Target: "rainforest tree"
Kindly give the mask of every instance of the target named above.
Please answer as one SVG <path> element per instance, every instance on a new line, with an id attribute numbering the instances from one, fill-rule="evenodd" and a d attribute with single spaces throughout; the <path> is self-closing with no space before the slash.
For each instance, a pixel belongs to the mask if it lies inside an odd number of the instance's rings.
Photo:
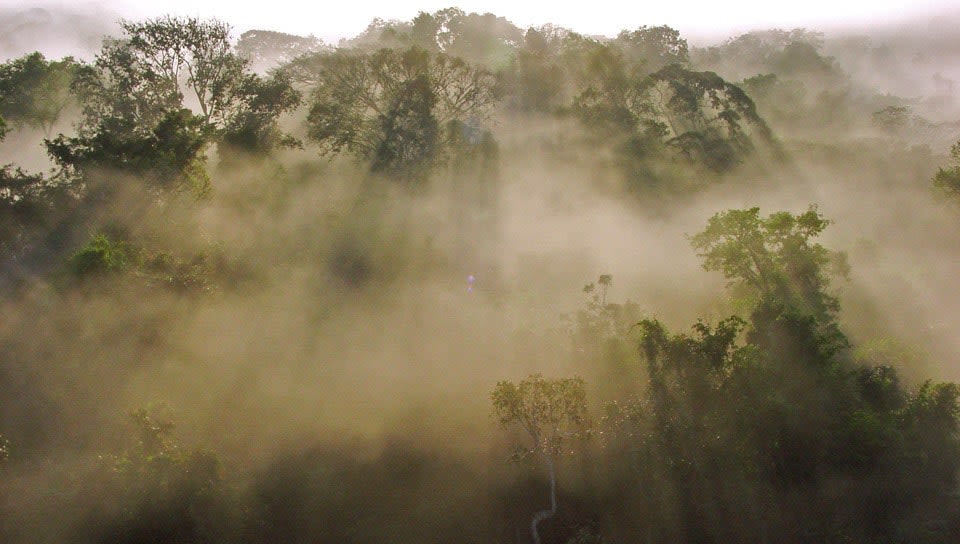
<path id="1" fill-rule="evenodd" d="M 229 26 L 222 22 L 168 16 L 143 22 L 122 21 L 123 38 L 106 40 L 93 65 L 79 71 L 74 86 L 83 104 L 83 117 L 76 137 L 59 136 L 47 144 L 50 154 L 61 166 L 83 172 L 93 168 L 111 168 L 147 176 L 162 187 L 189 185 L 202 192 L 210 185 L 204 170 L 204 152 L 210 143 L 224 141 L 256 152 L 287 141 L 276 129 L 276 117 L 298 105 L 299 95 L 281 73 L 265 79 L 249 71 L 248 62 L 233 52 L 229 39 Z"/>
<path id="2" fill-rule="evenodd" d="M 310 138 L 319 145 L 322 154 L 348 152 L 371 163 L 371 170 L 407 179 L 422 177 L 431 165 L 442 158 L 450 141 L 460 136 L 460 131 L 473 130 L 479 134 L 479 125 L 484 122 L 497 99 L 494 76 L 486 70 L 474 67 L 459 59 L 442 54 L 433 54 L 415 47 L 405 50 L 383 49 L 370 53 L 339 50 L 329 54 L 321 54 L 311 61 L 317 84 L 312 93 L 308 124 Z"/>
<path id="3" fill-rule="evenodd" d="M 528 436 L 531 441 L 529 447 L 520 447 L 519 456 L 535 455 L 540 458 L 547 467 L 550 487 L 550 508 L 536 512 L 531 521 L 530 527 L 535 544 L 541 543 L 538 528 L 539 523 L 557 514 L 556 469 L 557 458 L 563 453 L 566 443 L 582 434 L 588 422 L 586 407 L 585 382 L 579 378 L 548 380 L 539 375 L 534 375 L 516 384 L 506 381 L 498 382 L 492 394 L 494 410 L 501 425 L 505 426 L 518 425 Z"/>
<path id="4" fill-rule="evenodd" d="M 940 167 L 935 175 L 933 179 L 933 185 L 936 190 L 949 197 L 954 198 L 960 197 L 960 140 L 951 146 L 950 154 L 952 165 L 945 167 Z"/>
<path id="5" fill-rule="evenodd" d="M 10 120 L 15 127 L 19 128 L 25 126 L 40 128 L 48 137 L 54 125 L 74 99 L 70 91 L 75 74 L 81 65 L 70 57 L 57 61 L 49 61 L 38 51 L 20 58 L 14 59 L 0 65 L 0 114 Z"/>

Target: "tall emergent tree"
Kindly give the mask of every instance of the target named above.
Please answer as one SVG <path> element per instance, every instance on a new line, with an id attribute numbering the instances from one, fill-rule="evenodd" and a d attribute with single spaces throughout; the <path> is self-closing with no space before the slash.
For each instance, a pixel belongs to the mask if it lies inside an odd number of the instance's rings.
<path id="1" fill-rule="evenodd" d="M 649 75 L 630 72 L 619 51 L 608 47 L 596 50 L 591 65 L 591 76 L 587 85 L 574 101 L 574 110 L 587 125 L 627 140 L 623 148 L 638 156 L 651 155 L 671 149 L 692 162 L 717 172 L 729 171 L 759 146 L 777 150 L 771 131 L 756 111 L 754 103 L 739 87 L 727 82 L 715 73 L 691 71 L 677 64 L 671 64 Z"/>
<path id="2" fill-rule="evenodd" d="M 622 47 L 628 57 L 639 65 L 644 72 L 651 73 L 672 64 L 689 65 L 689 48 L 687 42 L 676 29 L 664 25 L 655 27 L 642 26 L 632 31 L 622 30 L 616 39 L 616 43 Z"/>
<path id="3" fill-rule="evenodd" d="M 268 30 L 249 30 L 241 34 L 236 46 L 237 55 L 251 63 L 251 68 L 258 72 L 267 70 L 287 63 L 299 56 L 317 52 L 326 47 L 321 40 L 311 35 L 306 37 Z"/>
<path id="4" fill-rule="evenodd" d="M 449 141 L 486 120 L 490 109 L 497 99 L 494 76 L 487 70 L 471 66 L 461 59 L 414 47 L 405 50 L 383 49 L 370 53 L 341 50 L 298 60 L 299 80 L 315 82 L 308 119 L 309 137 L 320 145 L 321 154 L 348 152 L 371 163 L 371 170 L 406 179 L 422 177 L 429 167 L 442 157 Z"/>
<path id="5" fill-rule="evenodd" d="M 232 144 L 244 144 L 254 152 L 284 142 L 276 126 L 276 117 L 298 105 L 299 95 L 282 74 L 262 78 L 248 70 L 248 62 L 234 53 L 229 40 L 229 26 L 222 22 L 168 16 L 141 22 L 121 21 L 123 36 L 119 39 L 107 39 L 93 65 L 80 70 L 74 86 L 83 103 L 83 116 L 77 136 L 69 138 L 61 135 L 47 144 L 50 154 L 62 166 L 83 171 L 93 167 L 118 169 L 152 177 L 153 181 L 163 186 L 178 185 L 185 181 L 202 185 L 206 182 L 203 170 L 204 152 L 209 144 L 230 139 Z"/>
<path id="6" fill-rule="evenodd" d="M 720 271 L 731 283 L 753 298 L 754 333 L 766 338 L 771 349 L 785 345 L 788 336 L 791 344 L 804 345 L 827 359 L 848 344 L 835 320 L 840 301 L 829 289 L 831 276 L 845 277 L 848 269 L 845 254 L 832 252 L 813 240 L 831 223 L 812 206 L 805 212 L 795 215 L 788 212 L 778 212 L 761 219 L 758 208 L 720 212 L 710 219 L 705 230 L 691 238 L 691 243 L 701 257 L 704 269 Z M 803 338 L 796 336 L 800 323 L 805 323 Z"/>
<path id="7" fill-rule="evenodd" d="M 838 309 L 837 298 L 825 292 L 829 279 L 827 266 L 833 258 L 840 258 L 813 240 L 830 224 L 813 205 L 805 212 L 795 215 L 788 212 L 777 212 L 761 219 L 758 207 L 741 210 L 729 210 L 717 214 L 710 218 L 705 229 L 691 238 L 691 243 L 703 260 L 703 269 L 720 271 L 733 284 L 751 288 L 762 298 L 776 298 L 785 302 L 802 301 L 812 313 L 822 318 Z"/>
<path id="8" fill-rule="evenodd" d="M 550 481 L 550 508 L 536 512 L 531 521 L 531 531 L 535 544 L 540 544 L 538 523 L 554 516 L 557 511 L 556 478 L 556 459 L 563 451 L 564 443 L 582 434 L 587 424 L 586 399 L 584 381 L 580 378 L 546 380 L 540 374 L 531 376 L 517 384 L 506 381 L 499 382 L 491 395 L 495 412 L 502 426 L 519 425 L 529 436 L 532 441 L 530 448 L 521 448 L 521 455 L 533 454 L 540 457 L 547 467 Z"/>

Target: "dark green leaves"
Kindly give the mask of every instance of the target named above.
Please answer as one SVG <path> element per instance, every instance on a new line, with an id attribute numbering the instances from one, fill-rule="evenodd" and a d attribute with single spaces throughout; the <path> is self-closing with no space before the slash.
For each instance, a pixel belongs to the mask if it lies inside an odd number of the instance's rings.
<path id="1" fill-rule="evenodd" d="M 281 133 L 276 126 L 277 116 L 298 106 L 300 97 L 286 74 L 278 73 L 266 79 L 251 73 L 245 60 L 233 53 L 229 38 L 229 26 L 219 21 L 167 16 L 142 22 L 121 22 L 124 37 L 106 41 L 93 66 L 78 70 L 74 87 L 83 103 L 84 115 L 76 137 L 59 136 L 46 144 L 53 160 L 69 171 L 88 176 L 94 168 L 116 170 L 145 177 L 155 186 L 166 188 L 188 187 L 201 196 L 208 192 L 210 183 L 204 167 L 205 152 L 209 144 L 225 142 L 233 148 L 262 154 L 280 145 L 295 145 L 295 140 Z"/>
<path id="2" fill-rule="evenodd" d="M 488 71 L 470 66 L 462 60 L 414 47 L 406 50 L 381 49 L 372 53 L 341 51 L 298 60 L 293 67 L 300 80 L 316 80 L 308 122 L 309 137 L 318 144 L 323 154 L 346 152 L 370 161 L 372 170 L 403 178 L 418 177 L 440 157 L 447 141 L 458 135 L 443 133 L 442 128 L 484 121 L 497 98 L 494 78 Z"/>
<path id="3" fill-rule="evenodd" d="M 0 65 L 0 115 L 6 117 L 16 127 L 27 126 L 39 128 L 48 133 L 72 99 L 70 88 L 79 66 L 70 56 L 60 61 L 47 61 L 42 54 L 37 52 L 12 60 Z"/>
<path id="4" fill-rule="evenodd" d="M 88 136 L 66 137 L 61 135 L 47 144 L 49 154 L 63 167 L 76 169 L 84 176 L 96 169 L 112 169 L 143 176 L 153 185 L 166 188 L 193 188 L 196 162 L 203 160 L 201 154 L 208 144 L 210 130 L 200 117 L 185 109 L 168 111 L 149 132 L 143 133 L 139 130 L 128 129 L 119 119 L 110 119 L 96 132 Z"/>
<path id="5" fill-rule="evenodd" d="M 630 67 L 615 48 L 604 46 L 594 52 L 589 66 L 590 82 L 574 100 L 573 108 L 584 123 L 607 134 L 644 141 L 645 145 L 629 147 L 643 151 L 642 155 L 651 155 L 651 150 L 662 153 L 671 150 L 691 164 L 703 166 L 715 172 L 728 172 L 759 147 L 777 149 L 770 130 L 756 112 L 755 104 L 740 88 L 725 81 L 715 73 L 691 71 L 677 64 L 670 64 L 649 75 Z"/>

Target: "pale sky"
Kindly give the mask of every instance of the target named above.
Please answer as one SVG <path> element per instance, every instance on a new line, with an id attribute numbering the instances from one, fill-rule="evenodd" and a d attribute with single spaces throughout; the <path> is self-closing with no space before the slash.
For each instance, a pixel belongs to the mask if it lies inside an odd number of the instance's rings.
<path id="1" fill-rule="evenodd" d="M 374 17 L 408 20 L 419 11 L 432 11 L 455 5 L 468 12 L 489 12 L 505 17 L 521 28 L 550 22 L 586 34 L 615 35 L 619 30 L 646 25 L 668 24 L 688 37 L 711 35 L 724 37 L 756 28 L 786 28 L 805 27 L 822 30 L 840 26 L 864 27 L 898 19 L 928 17 L 938 12 L 959 9 L 951 0 L 873 0 L 869 1 L 807 0 L 796 2 L 744 0 L 707 1 L 699 0 L 616 1 L 608 0 L 544 4 L 502 0 L 452 0 L 408 2 L 365 0 L 348 0 L 337 2 L 278 0 L 250 3 L 233 0 L 166 0 L 155 2 L 120 0 L 109 2 L 68 2 L 60 0 L 0 0 L 0 4 L 7 8 L 31 5 L 58 5 L 68 9 L 84 5 L 96 5 L 125 17 L 137 19 L 167 14 L 189 15 L 220 18 L 233 26 L 236 34 L 252 28 L 282 31 L 302 35 L 313 34 L 328 41 L 359 34 Z"/>

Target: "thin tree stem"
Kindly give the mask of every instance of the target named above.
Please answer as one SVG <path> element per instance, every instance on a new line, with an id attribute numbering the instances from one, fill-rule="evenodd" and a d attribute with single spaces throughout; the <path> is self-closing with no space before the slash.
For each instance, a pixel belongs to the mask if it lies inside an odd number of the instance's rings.
<path id="1" fill-rule="evenodd" d="M 540 539 L 538 531 L 538 526 L 539 522 L 552 517 L 556 514 L 557 510 L 556 485 L 555 469 L 552 455 L 546 452 L 544 456 L 548 467 L 550 480 L 550 492 L 551 508 L 546 510 L 542 510 L 535 513 L 531 521 L 531 531 L 533 538 L 535 544 L 540 544 Z"/>

